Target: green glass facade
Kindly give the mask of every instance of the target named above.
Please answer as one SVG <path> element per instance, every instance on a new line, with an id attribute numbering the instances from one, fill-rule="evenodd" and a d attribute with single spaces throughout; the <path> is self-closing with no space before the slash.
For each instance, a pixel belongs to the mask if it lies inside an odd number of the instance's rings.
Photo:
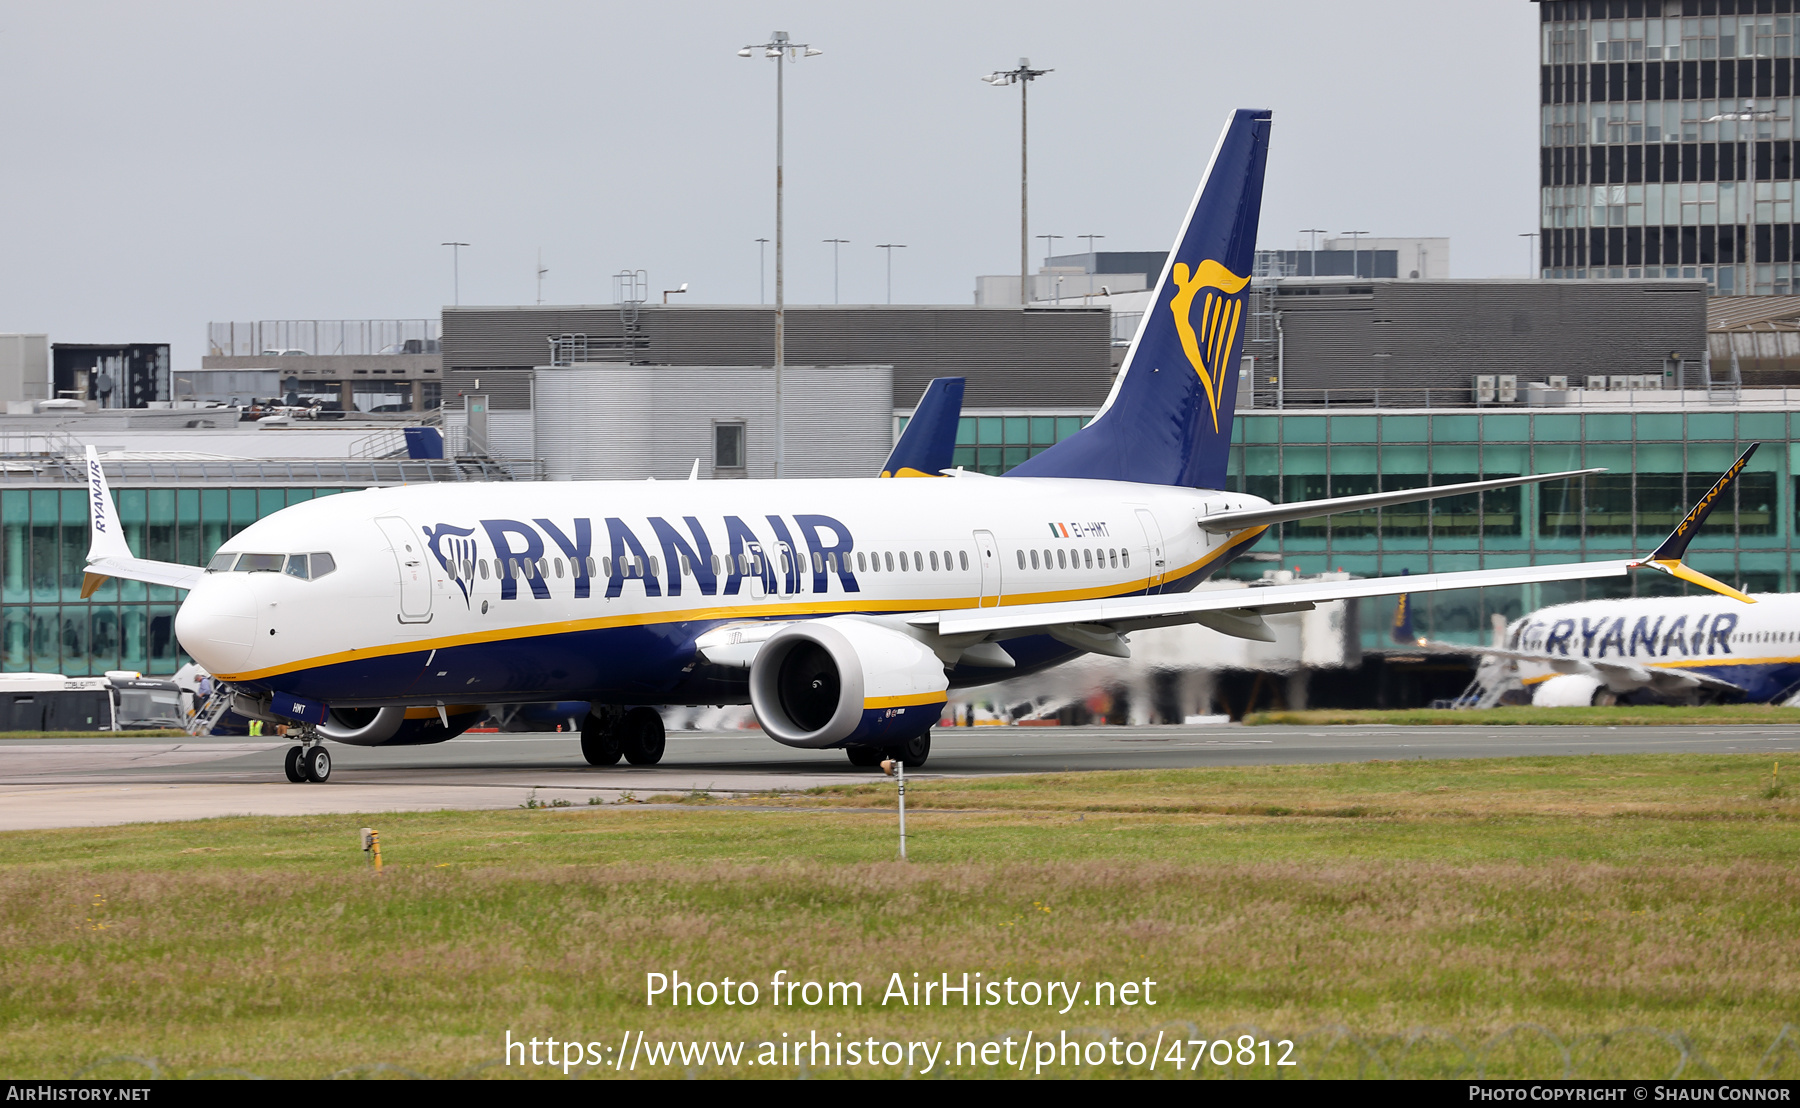
<path id="1" fill-rule="evenodd" d="M 86 676 L 122 668 L 167 676 L 189 660 L 176 643 L 173 624 L 180 592 L 169 587 L 108 579 L 86 602 L 80 598 L 89 534 L 86 490 L 82 488 L 0 488 L 0 669 Z M 201 565 L 230 537 L 257 520 L 291 504 L 343 491 L 338 488 L 209 488 L 122 488 L 114 491 L 128 543 L 134 552 L 151 559 Z"/>
<path id="2" fill-rule="evenodd" d="M 1088 422 L 1091 416 L 1064 414 L 999 414 L 966 415 L 960 418 L 953 465 L 992 475 L 1003 473 L 1078 430 Z M 897 418 L 896 437 L 904 429 L 909 417 Z"/>
<path id="3" fill-rule="evenodd" d="M 1548 562 L 1621 558 L 1647 553 L 1668 534 L 1689 506 L 1752 441 L 1764 443 L 1739 480 L 1734 502 L 1717 508 L 1687 557 L 1696 568 L 1751 591 L 1785 591 L 1793 586 L 1800 525 L 1800 460 L 1790 446 L 1790 424 L 1800 413 L 1727 410 L 1696 412 L 1441 411 L 1416 414 L 1241 414 L 1235 422 L 1231 472 L 1234 489 L 1280 502 L 1544 472 L 1605 467 L 1603 474 L 1535 486 L 1285 524 L 1254 547 L 1256 553 L 1279 554 L 1279 566 L 1308 573 L 1342 570 L 1358 577 L 1493 568 Z M 1630 577 L 1417 596 L 1414 626 L 1420 633 L 1451 640 L 1486 641 L 1494 612 L 1512 618 L 1541 605 L 1593 597 L 1679 593 L 1687 588 L 1660 574 L 1641 571 Z M 1364 646 L 1383 646 L 1393 601 L 1371 600 L 1360 612 Z M 1229 572 L 1254 578 L 1275 564 L 1241 559 Z"/>

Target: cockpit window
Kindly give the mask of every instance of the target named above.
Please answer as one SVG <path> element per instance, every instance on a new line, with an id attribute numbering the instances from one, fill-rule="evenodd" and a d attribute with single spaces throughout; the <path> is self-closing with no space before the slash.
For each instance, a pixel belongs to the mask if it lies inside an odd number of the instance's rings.
<path id="1" fill-rule="evenodd" d="M 235 568 L 235 572 L 281 572 L 286 555 L 276 554 L 246 553 L 241 556 Z"/>
<path id="2" fill-rule="evenodd" d="M 308 554 L 220 553 L 208 563 L 208 572 L 276 572 L 304 580 L 317 579 L 335 571 L 335 561 L 329 553 L 315 552 Z"/>

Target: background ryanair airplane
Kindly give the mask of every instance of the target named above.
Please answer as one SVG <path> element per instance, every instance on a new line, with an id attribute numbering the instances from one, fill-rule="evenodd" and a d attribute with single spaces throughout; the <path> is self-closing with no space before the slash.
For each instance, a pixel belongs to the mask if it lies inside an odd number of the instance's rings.
<path id="1" fill-rule="evenodd" d="M 1225 487 L 1244 297 L 1253 258 L 1270 124 L 1267 111 L 1237 111 L 1224 129 L 1109 398 L 1090 425 L 1000 478 L 956 471 L 944 479 L 534 483 L 372 489 L 287 507 L 235 535 L 204 569 L 136 559 L 125 544 L 99 462 L 89 453 L 93 522 L 87 586 L 115 576 L 189 589 L 175 626 L 184 649 L 234 691 L 239 713 L 297 724 L 289 779 L 324 781 L 332 760 L 321 739 L 366 746 L 439 742 L 457 735 L 496 703 L 587 701 L 580 748 L 592 764 L 656 763 L 664 751 L 658 704 L 751 703 L 768 737 L 793 747 L 846 749 L 853 764 L 874 765 L 891 748 L 911 767 L 924 763 L 948 690 L 1052 666 L 1087 651 L 1126 656 L 1129 631 L 1192 621 L 1253 640 L 1271 637 L 1262 617 L 1349 597 L 1626 574 L 1626 560 L 1199 593 L 1190 591 L 1280 522 L 1571 476 L 1559 473 L 1274 506 Z M 900 457 L 887 472 L 915 468 Z"/>

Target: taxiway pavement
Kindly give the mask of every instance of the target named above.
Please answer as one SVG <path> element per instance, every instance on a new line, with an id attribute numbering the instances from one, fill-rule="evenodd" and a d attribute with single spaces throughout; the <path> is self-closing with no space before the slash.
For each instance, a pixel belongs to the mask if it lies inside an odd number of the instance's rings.
<path id="1" fill-rule="evenodd" d="M 236 739 L 0 739 L 0 830 L 100 825 L 238 815 L 285 815 L 516 807 L 531 799 L 580 805 L 692 791 L 743 794 L 842 784 L 876 771 L 852 768 L 840 751 L 807 751 L 781 747 L 757 732 L 670 732 L 664 760 L 657 767 L 587 766 L 574 736 L 565 734 L 471 735 L 437 746 L 365 749 L 332 744 L 334 770 L 327 784 L 290 785 L 282 773 L 285 742 Z M 929 766 L 910 775 L 916 778 L 1024 773 L 1437 758 L 1537 756 L 1659 752 L 1788 753 L 1800 750 L 1800 726 L 1603 727 L 1439 726 L 1250 727 L 1210 725 L 1131 728 L 958 728 L 936 730 Z"/>

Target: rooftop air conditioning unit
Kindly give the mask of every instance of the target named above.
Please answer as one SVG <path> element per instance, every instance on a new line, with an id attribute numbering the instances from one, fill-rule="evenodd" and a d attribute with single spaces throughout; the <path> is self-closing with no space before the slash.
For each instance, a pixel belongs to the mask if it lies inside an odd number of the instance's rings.
<path id="1" fill-rule="evenodd" d="M 1476 375 L 1473 379 L 1473 390 L 1475 402 L 1479 404 L 1494 403 L 1496 399 L 1496 375 Z"/>
<path id="2" fill-rule="evenodd" d="M 1503 404 L 1513 404 L 1518 402 L 1518 380 L 1516 375 L 1510 374 L 1498 375 L 1497 382 L 1497 400 Z"/>
<path id="3" fill-rule="evenodd" d="M 1606 391 L 1607 387 L 1607 377 L 1603 375 L 1588 375 L 1586 379 L 1586 388 L 1590 390 L 1599 391 Z"/>
<path id="4" fill-rule="evenodd" d="M 1549 375 L 1547 379 L 1547 388 L 1554 390 L 1566 390 L 1569 386 L 1569 379 L 1568 375 Z"/>
<path id="5" fill-rule="evenodd" d="M 1631 386 L 1631 378 L 1627 375 L 1611 375 L 1609 378 L 1609 386 L 1612 391 L 1623 391 L 1628 390 Z"/>

